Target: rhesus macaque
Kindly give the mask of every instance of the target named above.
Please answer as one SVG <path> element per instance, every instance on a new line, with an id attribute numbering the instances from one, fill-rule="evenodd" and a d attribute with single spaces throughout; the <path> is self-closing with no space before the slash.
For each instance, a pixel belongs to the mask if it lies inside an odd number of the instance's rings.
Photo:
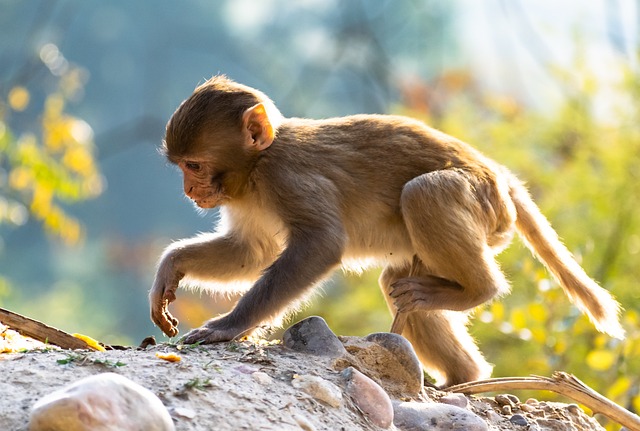
<path id="1" fill-rule="evenodd" d="M 310 291 L 338 267 L 357 268 L 370 263 L 385 265 L 379 282 L 392 313 L 405 315 L 403 334 L 412 343 L 427 371 L 441 384 L 449 385 L 486 377 L 492 371 L 466 330 L 468 311 L 509 291 L 509 284 L 493 257 L 510 242 L 516 229 L 581 310 L 589 316 L 598 330 L 622 339 L 624 332 L 618 320 L 620 306 L 609 293 L 589 278 L 560 241 L 517 177 L 463 142 L 404 116 L 362 115 L 320 120 L 283 117 L 269 98 L 261 92 L 218 75 L 196 88 L 193 94 L 180 105 L 167 124 L 163 149 L 169 161 L 180 168 L 184 176 L 184 193 L 200 208 L 220 207 L 221 218 L 219 231 L 172 243 L 161 257 L 150 296 L 151 318 L 168 336 L 177 336 L 177 321 L 167 309 L 181 283 L 204 287 L 206 283 L 253 282 L 230 313 L 213 319 L 185 335 L 183 343 L 226 341 L 258 329 L 260 325 L 277 320 L 301 302 Z"/>

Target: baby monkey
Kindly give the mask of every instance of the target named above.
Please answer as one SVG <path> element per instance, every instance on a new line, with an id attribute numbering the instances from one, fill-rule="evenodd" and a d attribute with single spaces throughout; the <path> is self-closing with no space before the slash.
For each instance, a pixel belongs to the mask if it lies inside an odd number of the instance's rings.
<path id="1" fill-rule="evenodd" d="M 196 88 L 192 95 L 181 104 L 167 124 L 163 150 L 169 160 L 183 172 L 184 192 L 199 208 L 220 208 L 221 219 L 218 231 L 171 243 L 160 259 L 150 296 L 151 318 L 169 337 L 177 335 L 178 320 L 167 310 L 181 284 L 213 288 L 218 284 L 245 282 L 253 283 L 229 314 L 212 319 L 185 335 L 183 343 L 227 341 L 277 320 L 300 304 L 313 288 L 339 267 L 361 268 L 363 263 L 384 265 L 379 283 L 392 314 L 403 317 L 397 326 L 414 347 L 426 370 L 444 386 L 489 377 L 491 370 L 466 329 L 468 311 L 509 291 L 509 285 L 494 256 L 507 246 L 516 230 L 553 275 L 574 303 L 589 316 L 597 329 L 619 339 L 625 335 L 618 319 L 620 307 L 610 294 L 586 275 L 533 202 L 524 186 L 512 173 L 463 142 L 404 116 L 364 115 L 318 120 L 283 117 L 270 99 L 261 92 L 218 75 Z"/>

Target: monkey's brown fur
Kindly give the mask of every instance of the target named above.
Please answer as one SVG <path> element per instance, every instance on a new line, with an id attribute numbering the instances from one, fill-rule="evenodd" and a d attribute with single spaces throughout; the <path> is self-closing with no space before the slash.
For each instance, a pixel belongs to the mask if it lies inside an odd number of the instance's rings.
<path id="1" fill-rule="evenodd" d="M 466 330 L 467 311 L 508 291 L 510 287 L 493 256 L 507 246 L 516 228 L 582 311 L 586 312 L 599 330 L 620 338 L 624 333 L 618 321 L 619 304 L 584 273 L 564 246 L 519 181 L 510 172 L 462 142 L 414 120 L 400 116 L 362 115 L 322 120 L 284 118 L 264 94 L 218 75 L 196 89 L 168 122 L 164 148 L 167 158 L 183 170 L 185 193 L 201 208 L 221 207 L 221 225 L 218 232 L 176 242 L 168 247 L 161 259 L 150 296 L 152 320 L 168 335 L 177 335 L 177 321 L 167 310 L 180 283 L 248 281 L 254 283 L 229 314 L 212 320 L 185 335 L 184 343 L 225 341 L 282 316 L 337 267 L 373 263 L 385 266 L 379 282 L 392 312 L 408 313 L 403 334 L 411 341 L 426 369 L 446 385 L 487 377 L 492 371 Z M 414 255 L 419 266 L 409 274 Z"/>

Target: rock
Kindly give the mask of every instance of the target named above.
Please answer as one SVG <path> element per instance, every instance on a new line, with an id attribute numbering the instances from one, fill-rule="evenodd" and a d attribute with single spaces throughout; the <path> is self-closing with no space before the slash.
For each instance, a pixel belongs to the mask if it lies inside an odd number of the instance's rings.
<path id="1" fill-rule="evenodd" d="M 169 413 L 158 397 L 148 390 L 128 379 L 115 373 L 105 373 L 85 378 L 50 394 L 41 399 L 34 405 L 30 416 L 29 431 L 134 431 L 142 429 L 152 431 L 174 431 L 175 427 Z"/>
<path id="2" fill-rule="evenodd" d="M 463 394 L 459 393 L 452 393 L 444 396 L 438 399 L 439 402 L 447 404 L 456 406 L 462 408 L 466 408 L 468 405 L 468 401 L 467 397 Z"/>
<path id="3" fill-rule="evenodd" d="M 171 410 L 170 412 L 172 417 L 182 418 L 187 419 L 193 419 L 196 417 L 196 413 L 193 409 L 181 407 L 177 407 L 172 409 Z"/>
<path id="4" fill-rule="evenodd" d="M 520 399 L 516 396 L 512 394 L 505 394 L 505 396 L 514 404 L 512 405 L 516 405 L 520 403 Z"/>
<path id="5" fill-rule="evenodd" d="M 519 408 L 523 411 L 529 413 L 533 412 L 536 410 L 535 406 L 528 404 L 524 403 L 526 404 L 523 404 L 519 405 Z"/>
<path id="6" fill-rule="evenodd" d="M 273 383 L 273 379 L 266 373 L 264 372 L 258 371 L 251 374 L 253 380 L 264 386 L 271 385 L 269 384 Z"/>
<path id="7" fill-rule="evenodd" d="M 354 366 L 365 373 L 384 388 L 392 397 L 399 398 L 418 395 L 423 388 L 424 376 L 421 366 L 410 343 L 400 335 L 388 333 L 374 333 L 365 338 L 359 337 L 339 337 L 350 355 L 346 358 L 339 359 L 336 364 L 338 368 L 345 368 L 349 366 Z"/>
<path id="8" fill-rule="evenodd" d="M 496 402 L 501 406 L 507 406 L 512 407 L 515 405 L 512 399 L 507 395 L 499 394 L 501 395 L 496 395 L 495 398 Z"/>
<path id="9" fill-rule="evenodd" d="M 567 406 L 567 410 L 571 413 L 574 414 L 578 414 L 582 412 L 581 408 L 576 404 L 572 403 Z"/>
<path id="10" fill-rule="evenodd" d="M 493 410 L 491 409 L 490 409 L 483 412 L 484 414 L 490 422 L 498 423 L 502 420 L 502 416 L 501 416 Z"/>
<path id="11" fill-rule="evenodd" d="M 406 372 L 406 376 L 397 376 L 396 381 L 398 377 L 405 377 L 402 383 L 406 386 L 406 390 L 411 393 L 419 393 L 424 384 L 424 374 L 422 366 L 413 347 L 407 339 L 400 335 L 392 333 L 374 333 L 367 336 L 365 339 L 375 343 L 383 347 L 391 353 L 402 367 L 402 369 Z"/>
<path id="12" fill-rule="evenodd" d="M 320 356 L 338 357 L 347 353 L 344 347 L 338 338 L 331 330 L 323 318 L 316 316 L 311 316 L 293 325 L 287 329 L 283 335 L 283 345 L 293 350 Z"/>
<path id="13" fill-rule="evenodd" d="M 314 398 L 319 400 L 333 407 L 339 407 L 342 403 L 342 392 L 340 388 L 334 384 L 318 376 L 306 375 L 295 375 L 291 383 L 294 388 L 299 389 L 310 395 Z"/>
<path id="14" fill-rule="evenodd" d="M 294 413 L 293 418 L 303 431 L 316 431 L 316 429 L 309 419 L 304 416 L 300 414 L 295 414 Z"/>
<path id="15" fill-rule="evenodd" d="M 397 402 L 394 405 L 394 424 L 399 430 L 406 431 L 449 431 L 454 430 L 477 431 L 488 431 L 488 425 L 480 417 L 469 411 L 452 405 L 437 403 Z"/>
<path id="16" fill-rule="evenodd" d="M 528 423 L 527 419 L 523 416 L 519 414 L 514 414 L 516 415 L 511 416 L 509 420 L 512 423 L 516 425 L 522 426 L 526 426 L 529 424 Z"/>
<path id="17" fill-rule="evenodd" d="M 344 369 L 341 374 L 345 380 L 346 386 L 346 393 L 350 396 L 354 403 L 363 413 L 371 423 L 383 428 L 387 428 L 392 425 L 394 416 L 392 403 L 387 393 L 374 381 L 353 367 Z"/>

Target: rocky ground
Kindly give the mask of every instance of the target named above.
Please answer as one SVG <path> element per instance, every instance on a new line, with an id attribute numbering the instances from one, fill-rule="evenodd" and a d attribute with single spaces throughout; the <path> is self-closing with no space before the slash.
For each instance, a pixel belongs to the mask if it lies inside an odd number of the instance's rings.
<path id="1" fill-rule="evenodd" d="M 155 345 L 142 350 L 71 351 L 52 348 L 0 354 L 2 377 L 0 381 L 0 430 L 26 431 L 32 405 L 44 396 L 83 377 L 108 372 L 120 374 L 152 391 L 166 406 L 178 430 L 472 430 L 602 430 L 598 423 L 574 404 L 562 404 L 532 400 L 522 401 L 512 395 L 503 395 L 493 398 L 471 397 L 443 392 L 422 385 L 422 372 L 405 340 L 393 334 L 377 334 L 367 337 L 335 337 L 320 318 L 289 328 L 281 344 L 250 341 L 223 343 L 207 346 Z"/>

